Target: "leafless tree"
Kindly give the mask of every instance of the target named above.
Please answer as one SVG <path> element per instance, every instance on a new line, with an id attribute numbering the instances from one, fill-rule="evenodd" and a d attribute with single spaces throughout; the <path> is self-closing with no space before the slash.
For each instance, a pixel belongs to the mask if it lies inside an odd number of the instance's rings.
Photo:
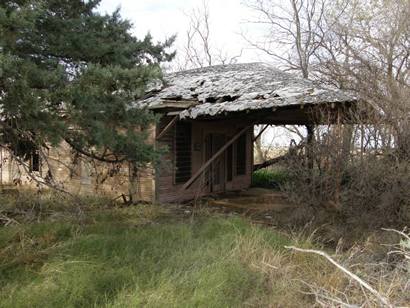
<path id="1" fill-rule="evenodd" d="M 188 23 L 184 39 L 185 40 L 183 48 L 179 52 L 177 56 L 177 70 L 181 70 L 195 68 L 200 68 L 213 65 L 224 64 L 229 64 L 236 63 L 238 59 L 242 54 L 242 50 L 235 55 L 232 55 L 222 48 L 218 46 L 213 38 L 214 35 L 211 28 L 211 16 L 208 2 L 204 0 L 201 5 L 185 13 Z"/>
<path id="2" fill-rule="evenodd" d="M 323 204 L 333 203 L 338 210 L 347 203 L 359 205 L 368 210 L 374 209 L 376 205 L 380 208 L 389 208 L 389 214 L 397 219 L 397 215 L 408 203 L 407 191 L 408 165 L 410 158 L 410 18 L 410 2 L 406 0 L 346 0 L 336 1 L 290 0 L 282 2 L 274 0 L 248 0 L 246 4 L 259 13 L 253 23 L 266 25 L 268 29 L 261 43 L 247 38 L 251 44 L 267 53 L 289 70 L 297 71 L 303 76 L 329 83 L 346 90 L 351 90 L 366 103 L 366 108 L 356 110 L 353 120 L 360 125 L 328 125 L 318 128 L 315 135 L 316 141 L 311 150 L 314 152 L 316 173 L 304 172 L 303 159 L 297 159 L 291 166 L 299 179 L 305 178 L 297 185 L 299 197 L 306 201 L 306 195 L 310 194 L 323 200 Z M 382 178 L 385 189 L 377 190 L 374 184 Z M 349 184 L 343 183 L 342 179 L 345 174 L 350 174 Z M 302 193 L 305 185 L 306 194 Z"/>
<path id="3" fill-rule="evenodd" d="M 261 38 L 251 38 L 242 33 L 243 38 L 254 47 L 264 52 L 283 65 L 285 69 L 298 72 L 305 78 L 309 77 L 310 68 L 311 62 L 316 51 L 321 45 L 323 37 L 318 35 L 324 27 L 324 16 L 326 4 L 326 0 L 247 0 L 244 4 L 256 12 L 256 19 L 246 21 L 250 24 L 261 25 L 266 27 L 266 34 Z"/>
<path id="4" fill-rule="evenodd" d="M 329 83 L 343 89 L 353 90 L 362 98 L 379 110 L 388 124 L 394 128 L 394 140 L 402 153 L 410 148 L 409 117 L 410 112 L 409 95 L 410 18 L 410 2 L 406 0 L 346 0 L 338 1 L 316 0 L 289 0 L 285 1 L 269 0 L 247 0 L 246 5 L 258 13 L 255 20 L 251 20 L 250 23 L 266 25 L 267 30 L 261 43 L 251 38 L 245 37 L 250 44 L 270 55 L 288 70 L 297 71 L 304 77 L 308 77 Z M 351 131 L 345 130 L 346 134 L 351 135 Z"/>
<path id="5" fill-rule="evenodd" d="M 410 157 L 410 101 L 410 24 L 410 2 L 406 0 L 374 0 L 362 1 L 354 0 L 343 3 L 343 13 L 336 15 L 334 11 L 339 11 L 340 7 L 336 5 L 328 12 L 328 19 L 332 20 L 331 37 L 323 41 L 321 49 L 317 51 L 318 64 L 317 68 L 321 75 L 336 80 L 346 88 L 353 90 L 380 112 L 381 116 L 386 120 L 384 124 L 393 127 L 394 139 L 401 156 Z"/>
<path id="6" fill-rule="evenodd" d="M 264 52 L 271 57 L 281 66 L 286 70 L 299 74 L 304 78 L 310 77 L 312 63 L 315 58 L 315 53 L 322 43 L 324 35 L 325 23 L 325 12 L 326 0 L 288 0 L 284 1 L 274 0 L 247 0 L 244 4 L 256 13 L 255 19 L 247 21 L 252 25 L 263 25 L 266 29 L 266 33 L 260 38 L 252 38 L 242 32 L 242 37 L 253 47 Z M 285 128 L 300 137 L 305 135 L 301 127 L 293 126 Z"/>

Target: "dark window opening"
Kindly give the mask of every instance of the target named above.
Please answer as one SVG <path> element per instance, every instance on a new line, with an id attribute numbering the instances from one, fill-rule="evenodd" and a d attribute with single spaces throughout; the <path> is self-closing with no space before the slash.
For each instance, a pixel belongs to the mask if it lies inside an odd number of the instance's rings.
<path id="1" fill-rule="evenodd" d="M 232 181 L 233 175 L 233 147 L 234 146 L 230 145 L 227 150 L 227 180 L 228 182 Z"/>
<path id="2" fill-rule="evenodd" d="M 247 134 L 245 133 L 238 138 L 236 145 L 236 174 L 238 175 L 242 175 L 246 174 L 246 144 Z"/>
<path id="3" fill-rule="evenodd" d="M 177 122 L 175 132 L 175 183 L 183 183 L 190 179 L 191 175 L 191 160 L 192 156 L 191 139 L 191 123 L 187 122 Z"/>
<path id="4" fill-rule="evenodd" d="M 39 172 L 40 170 L 40 157 L 38 152 L 36 151 L 35 151 L 31 154 L 30 161 L 30 171 L 33 172 Z"/>

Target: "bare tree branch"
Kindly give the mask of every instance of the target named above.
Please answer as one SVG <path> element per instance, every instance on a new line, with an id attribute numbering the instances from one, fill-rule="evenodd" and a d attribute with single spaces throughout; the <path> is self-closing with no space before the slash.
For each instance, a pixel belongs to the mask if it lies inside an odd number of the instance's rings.
<path id="1" fill-rule="evenodd" d="M 235 63 L 242 55 L 242 49 L 236 55 L 231 55 L 221 47 L 216 46 L 216 44 L 213 40 L 213 33 L 211 30 L 211 16 L 209 6 L 207 0 L 203 0 L 201 6 L 194 8 L 185 14 L 188 20 L 188 25 L 185 37 L 185 45 L 182 50 L 182 52 L 177 55 L 177 70 L 183 70 L 221 64 L 230 64 Z"/>
<path id="2" fill-rule="evenodd" d="M 322 251 L 310 249 L 306 249 L 298 248 L 294 246 L 285 246 L 285 248 L 293 250 L 299 252 L 316 254 L 324 257 L 331 263 L 348 276 L 357 282 L 361 286 L 365 288 L 366 289 L 378 299 L 383 306 L 388 307 L 393 307 L 393 306 L 388 300 L 372 287 L 372 286 L 355 274 L 348 270 L 344 267 L 338 263 L 332 258 L 329 255 Z"/>

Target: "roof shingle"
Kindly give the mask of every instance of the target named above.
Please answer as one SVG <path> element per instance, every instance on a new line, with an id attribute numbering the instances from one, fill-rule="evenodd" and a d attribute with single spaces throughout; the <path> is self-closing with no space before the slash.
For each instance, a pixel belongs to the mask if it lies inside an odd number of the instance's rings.
<path id="1" fill-rule="evenodd" d="M 338 103 L 356 101 L 355 97 L 335 88 L 323 85 L 317 85 L 313 82 L 279 70 L 266 63 L 248 63 L 244 64 L 220 65 L 198 69 L 183 71 L 171 74 L 165 76 L 165 85 L 161 89 L 157 87 L 158 93 L 140 102 L 144 106 L 150 108 L 160 108 L 164 100 L 187 101 L 196 101 L 200 103 L 183 110 L 180 114 L 180 118 L 189 118 L 194 119 L 201 116 L 213 116 L 221 113 L 273 108 L 294 105 L 329 103 Z"/>

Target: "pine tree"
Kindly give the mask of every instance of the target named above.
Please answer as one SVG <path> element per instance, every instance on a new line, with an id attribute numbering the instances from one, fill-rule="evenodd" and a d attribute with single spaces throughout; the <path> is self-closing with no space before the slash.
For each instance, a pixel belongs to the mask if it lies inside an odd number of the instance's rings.
<path id="1" fill-rule="evenodd" d="M 141 41 L 131 34 L 131 23 L 121 18 L 119 10 L 110 15 L 101 15 L 95 10 L 101 0 L 3 0 L 0 5 L 0 144 L 8 146 L 18 157 L 28 157 L 36 147 L 57 146 L 65 140 L 76 152 L 101 161 L 112 162 L 128 161 L 139 165 L 154 160 L 158 157 L 153 145 L 147 143 L 144 131 L 156 118 L 150 111 L 133 108 L 133 102 L 143 96 L 150 82 L 161 77 L 160 63 L 171 60 L 174 54 L 167 51 L 174 39 L 155 44 L 149 34 Z"/>

